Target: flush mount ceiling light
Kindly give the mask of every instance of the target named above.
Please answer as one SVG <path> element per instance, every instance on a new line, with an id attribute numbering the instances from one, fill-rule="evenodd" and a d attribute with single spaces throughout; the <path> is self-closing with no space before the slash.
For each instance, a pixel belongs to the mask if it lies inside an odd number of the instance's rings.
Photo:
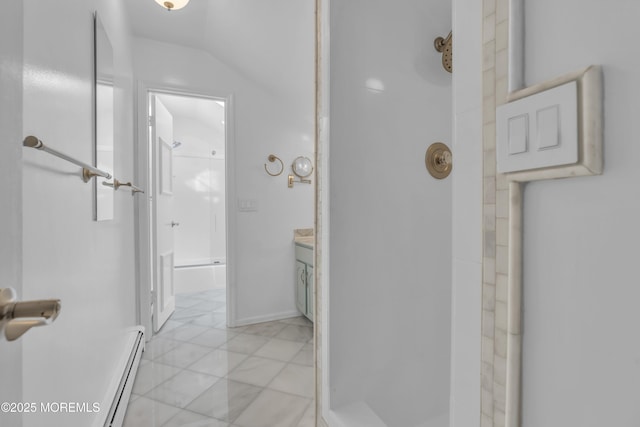
<path id="1" fill-rule="evenodd" d="M 156 2 L 157 3 L 169 11 L 176 10 L 178 10 L 186 6 L 189 2 L 189 0 L 170 0 L 172 1 L 166 0 L 155 0 Z"/>

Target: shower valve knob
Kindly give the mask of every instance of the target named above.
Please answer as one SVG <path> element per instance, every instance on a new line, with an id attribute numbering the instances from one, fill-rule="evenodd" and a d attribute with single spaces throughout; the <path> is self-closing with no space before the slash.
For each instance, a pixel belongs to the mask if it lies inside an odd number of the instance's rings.
<path id="1" fill-rule="evenodd" d="M 178 222 L 172 221 L 171 223 L 171 227 L 175 227 L 180 225 L 180 223 Z"/>
<path id="2" fill-rule="evenodd" d="M 451 163 L 452 157 L 450 152 L 446 151 L 442 152 L 444 153 L 438 154 L 436 155 L 434 161 L 435 159 L 436 164 L 441 166 L 445 166 Z"/>
<path id="3" fill-rule="evenodd" d="M 444 179 L 449 175 L 452 169 L 452 155 L 450 149 L 443 143 L 438 142 L 429 146 L 425 158 L 425 164 L 430 174 L 437 179 Z"/>

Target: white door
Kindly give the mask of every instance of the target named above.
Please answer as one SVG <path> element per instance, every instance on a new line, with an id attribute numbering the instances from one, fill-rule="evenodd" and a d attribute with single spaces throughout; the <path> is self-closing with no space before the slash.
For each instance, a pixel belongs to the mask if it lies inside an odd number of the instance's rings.
<path id="1" fill-rule="evenodd" d="M 13 70 L 22 70 L 22 38 L 13 35 L 23 33 L 22 2 L 10 2 L 4 5 L 0 17 L 0 55 L 3 59 L 0 63 L 0 123 L 0 198 L 0 273 L 0 288 L 13 287 L 17 292 L 22 298 L 22 224 L 20 215 L 22 204 L 22 80 L 20 75 Z M 2 385 L 0 389 L 0 403 L 20 403 L 22 399 L 22 340 L 7 342 L 2 331 L 0 339 L 0 377 Z M 21 414 L 17 412 L 6 412 L 4 405 L 0 413 L 0 426 L 18 426 L 22 424 Z"/>
<path id="2" fill-rule="evenodd" d="M 152 94 L 151 99 L 152 114 L 151 119 L 151 141 L 153 157 L 153 196 L 152 210 L 153 238 L 153 263 L 154 267 L 153 294 L 153 324 L 154 332 L 158 331 L 175 310 L 175 299 L 173 275 L 174 269 L 174 245 L 173 226 L 177 224 L 173 220 L 173 191 L 172 186 L 173 178 L 172 165 L 173 119 L 170 113 L 157 97 Z"/>

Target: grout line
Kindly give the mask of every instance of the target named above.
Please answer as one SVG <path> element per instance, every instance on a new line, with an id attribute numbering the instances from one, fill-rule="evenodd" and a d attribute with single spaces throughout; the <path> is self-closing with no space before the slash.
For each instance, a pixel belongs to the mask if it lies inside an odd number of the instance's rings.
<path id="1" fill-rule="evenodd" d="M 163 425 L 167 424 L 182 411 L 190 412 L 211 419 L 232 423 L 244 413 L 260 394 L 267 390 L 309 400 L 302 413 L 296 421 L 296 426 L 302 420 L 310 406 L 314 404 L 314 398 L 269 388 L 275 379 L 290 365 L 313 369 L 313 367 L 305 364 L 293 362 L 305 349 L 310 340 L 301 341 L 282 338 L 277 336 L 289 326 L 315 328 L 314 324 L 303 324 L 290 320 L 295 318 L 281 319 L 263 323 L 279 323 L 284 326 L 273 336 L 267 336 L 256 333 L 249 333 L 244 330 L 236 332 L 234 328 L 205 325 L 193 323 L 197 318 L 212 313 L 205 312 L 188 317 L 170 320 L 180 324 L 153 337 L 150 342 L 159 339 L 178 344 L 175 347 L 157 354 L 151 359 L 143 359 L 146 365 L 150 365 L 149 369 L 153 370 L 155 364 L 177 369 L 176 372 L 151 388 L 146 394 L 135 394 L 138 398 L 143 397 L 158 403 L 175 408 L 180 411 L 167 420 Z M 221 380 L 230 381 L 260 389 L 256 395 L 234 419 L 224 420 L 190 410 L 186 408 L 217 384 Z M 153 392 L 157 388 L 185 372 L 216 378 L 216 382 L 209 387 L 181 408 L 153 398 Z M 250 357 L 254 357 L 276 362 L 282 363 L 282 367 L 264 387 L 229 378 L 229 374 L 235 370 Z M 224 376 L 219 376 L 192 370 L 191 367 L 217 350 L 245 356 L 243 360 L 231 370 L 227 370 Z M 185 343 L 211 350 L 184 367 L 160 362 L 155 360 L 177 349 Z M 301 348 L 288 360 L 275 359 L 270 357 L 258 356 L 257 352 L 274 340 L 277 340 L 300 344 Z M 240 335 L 265 339 L 267 341 L 249 353 L 238 352 L 222 347 Z M 231 332 L 233 336 L 217 346 L 211 347 L 193 342 L 191 341 L 212 330 Z M 171 332 L 186 327 L 204 328 L 204 330 L 186 340 L 177 339 L 171 336 Z M 190 311 L 197 304 L 215 302 L 210 300 L 210 294 L 199 297 L 195 294 L 188 297 L 198 301 L 187 307 L 176 307 L 176 312 Z"/>

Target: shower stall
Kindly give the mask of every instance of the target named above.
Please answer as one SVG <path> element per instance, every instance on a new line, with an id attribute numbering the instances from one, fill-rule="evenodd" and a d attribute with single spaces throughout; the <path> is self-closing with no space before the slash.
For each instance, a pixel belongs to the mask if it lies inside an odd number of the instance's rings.
<path id="1" fill-rule="evenodd" d="M 322 261 L 328 264 L 328 288 L 324 294 L 327 319 L 323 330 L 324 378 L 323 415 L 331 427 L 444 427 L 449 425 L 451 334 L 452 208 L 451 177 L 439 179 L 432 177 L 425 166 L 425 155 L 431 143 L 440 142 L 452 147 L 452 75 L 442 66 L 448 61 L 434 47 L 434 39 L 450 34 L 452 23 L 450 0 L 413 0 L 383 1 L 351 0 L 330 3 L 329 142 L 328 256 Z"/>
<path id="2" fill-rule="evenodd" d="M 172 157 L 173 225 L 175 256 L 174 284 L 176 294 L 208 290 L 226 287 L 226 226 L 225 203 L 225 106 L 223 101 L 213 99 L 173 94 L 159 94 L 158 96 L 173 116 L 174 130 L 174 139 L 171 152 Z"/>
<path id="3" fill-rule="evenodd" d="M 176 262 L 174 276 L 176 294 L 208 290 L 226 287 L 225 193 L 224 189 L 225 175 L 225 160 L 219 155 L 212 155 L 212 150 L 208 150 L 202 154 L 181 152 L 181 146 L 173 150 L 174 186 L 174 211 L 177 223 L 174 229 Z"/>

